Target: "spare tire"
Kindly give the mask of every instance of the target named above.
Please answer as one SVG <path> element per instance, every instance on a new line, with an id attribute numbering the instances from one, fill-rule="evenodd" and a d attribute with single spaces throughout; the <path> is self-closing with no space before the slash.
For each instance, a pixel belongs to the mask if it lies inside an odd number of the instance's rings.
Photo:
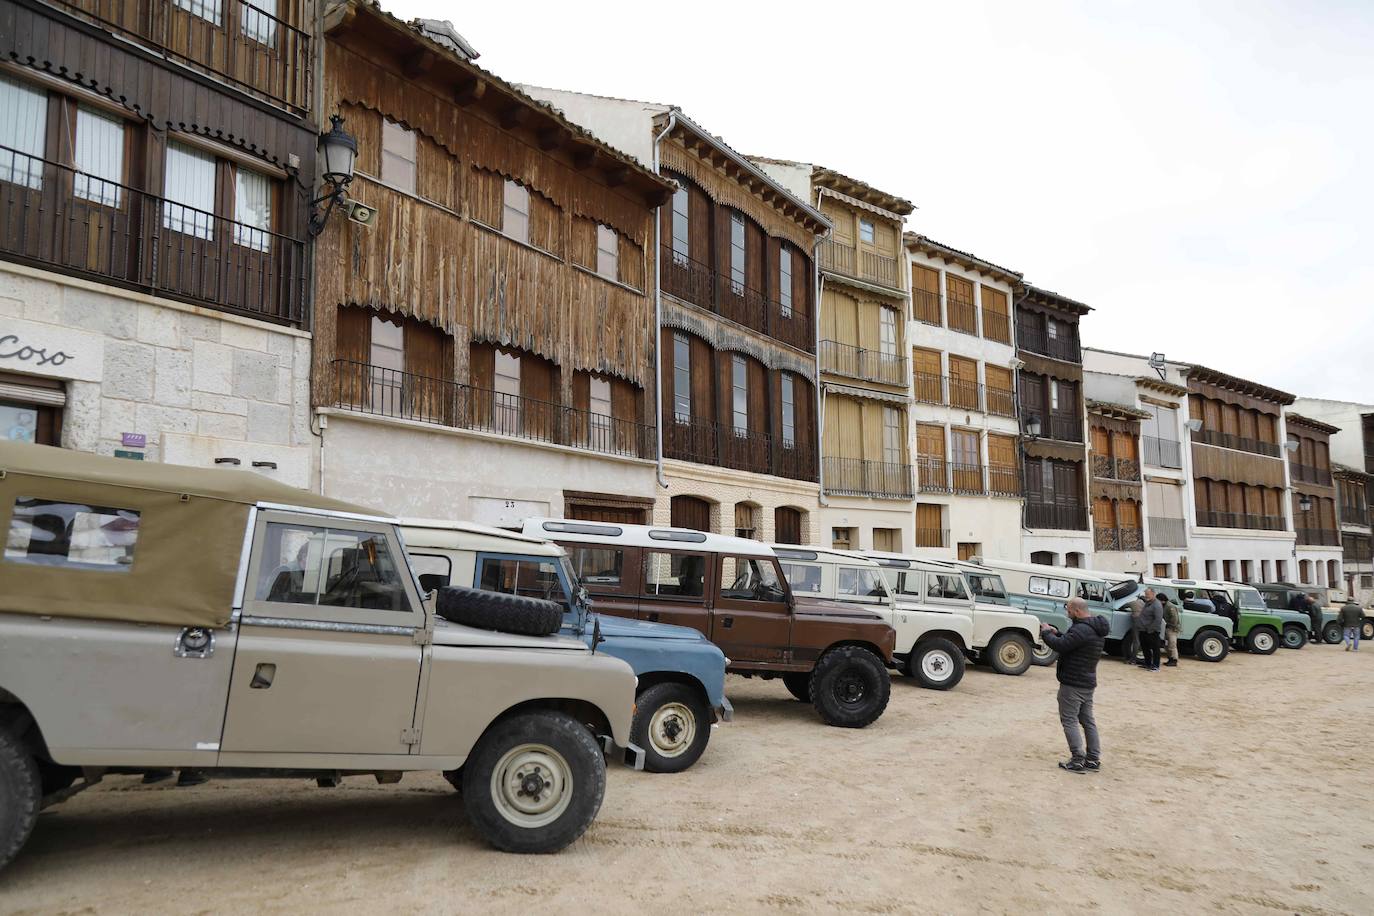
<path id="1" fill-rule="evenodd" d="M 522 596 L 455 586 L 439 588 L 435 607 L 438 615 L 451 622 L 482 629 L 522 635 L 543 636 L 556 633 L 562 625 L 563 611 L 560 603 Z"/>

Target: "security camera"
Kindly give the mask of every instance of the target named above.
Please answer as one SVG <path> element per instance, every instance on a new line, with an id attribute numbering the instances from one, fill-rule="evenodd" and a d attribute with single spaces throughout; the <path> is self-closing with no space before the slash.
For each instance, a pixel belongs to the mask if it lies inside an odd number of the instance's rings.
<path id="1" fill-rule="evenodd" d="M 345 205 L 348 219 L 363 226 L 371 226 L 375 221 L 377 212 L 375 208 L 355 200 L 348 200 Z"/>

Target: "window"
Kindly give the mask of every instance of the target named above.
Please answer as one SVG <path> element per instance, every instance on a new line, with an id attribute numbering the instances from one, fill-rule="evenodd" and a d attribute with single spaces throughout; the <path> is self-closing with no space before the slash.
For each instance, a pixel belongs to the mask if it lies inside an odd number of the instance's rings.
<path id="1" fill-rule="evenodd" d="M 264 175 L 242 168 L 237 168 L 235 182 L 235 244 L 265 252 L 270 250 L 271 232 L 272 182 Z"/>
<path id="2" fill-rule="evenodd" d="M 121 204 L 122 192 L 120 185 L 123 180 L 124 131 L 122 121 L 78 107 L 74 151 L 74 174 L 73 192 L 77 197 L 106 206 L 118 208 Z"/>
<path id="3" fill-rule="evenodd" d="M 498 349 L 494 355 L 494 390 L 500 395 L 506 396 L 498 399 L 502 401 L 517 399 L 520 395 L 520 356 Z"/>
<path id="4" fill-rule="evenodd" d="M 212 23 L 217 26 L 221 25 L 222 19 L 223 0 L 173 0 L 176 6 Z"/>
<path id="5" fill-rule="evenodd" d="M 792 292 L 792 255 L 790 249 L 783 245 L 780 249 L 779 262 L 779 298 L 781 315 L 785 318 L 790 318 L 792 314 L 793 297 Z"/>
<path id="6" fill-rule="evenodd" d="M 880 312 L 880 353 L 886 357 L 897 357 L 897 311 L 889 307 L 881 307 Z"/>
<path id="7" fill-rule="evenodd" d="M 749 503 L 737 503 L 735 507 L 735 536 L 747 539 L 755 539 L 757 530 L 757 508 Z"/>
<path id="8" fill-rule="evenodd" d="M 12 441 L 51 445 L 59 445 L 62 408 L 46 404 L 28 402 L 21 400 L 0 400 L 0 441 Z M 57 383 L 54 387 L 61 389 L 61 383 Z"/>
<path id="9" fill-rule="evenodd" d="M 624 551 L 619 549 L 583 547 L 569 547 L 569 553 L 571 562 L 580 582 L 594 592 L 599 587 L 620 587 L 623 576 Z"/>
<path id="10" fill-rule="evenodd" d="M 689 226 L 689 205 L 690 199 L 688 190 L 680 186 L 674 193 L 672 205 L 672 249 L 674 261 L 679 264 L 686 264 L 690 257 Z"/>
<path id="11" fill-rule="evenodd" d="M 127 572 L 133 566 L 141 516 L 137 510 L 86 505 L 57 500 L 20 496 L 14 502 L 4 556 L 6 562 L 112 572 Z"/>
<path id="12" fill-rule="evenodd" d="M 415 133 L 388 119 L 384 119 L 382 133 L 381 179 L 388 184 L 408 193 L 414 194 L 416 190 L 417 166 L 416 138 Z"/>
<path id="13" fill-rule="evenodd" d="M 936 599 L 959 600 L 967 600 L 968 596 L 962 577 L 958 575 L 927 573 L 927 597 Z"/>
<path id="14" fill-rule="evenodd" d="M 722 558 L 721 599 L 772 602 L 784 601 L 785 592 L 772 561 L 752 557 L 727 556 Z"/>
<path id="15" fill-rule="evenodd" d="M 618 280 L 618 236 L 613 228 L 597 224 L 597 255 L 596 270 L 599 275 L 611 280 Z"/>
<path id="16" fill-rule="evenodd" d="M 1054 379 L 1049 379 L 1050 405 L 1051 410 L 1058 410 L 1060 405 L 1059 386 L 1059 382 Z"/>
<path id="17" fill-rule="evenodd" d="M 645 551 L 644 595 L 659 597 L 704 597 L 704 582 L 706 566 L 705 555 Z"/>
<path id="18" fill-rule="evenodd" d="M 785 372 L 781 374 L 780 387 L 782 410 L 782 431 L 784 448 L 794 448 L 796 443 L 796 422 L 795 383 L 791 374 Z"/>
<path id="19" fill-rule="evenodd" d="M 737 436 L 748 435 L 748 398 L 747 363 L 745 358 L 735 354 L 732 358 L 732 426 Z"/>
<path id="20" fill-rule="evenodd" d="M 730 271 L 732 290 L 736 296 L 743 296 L 745 285 L 745 224 L 743 216 L 738 213 L 731 213 L 731 232 Z"/>
<path id="21" fill-rule="evenodd" d="M 901 548 L 901 530 L 894 528 L 881 528 L 875 527 L 872 531 L 872 548 L 877 551 L 894 552 L 899 552 Z"/>
<path id="22" fill-rule="evenodd" d="M 872 221 L 865 219 L 860 219 L 859 224 L 859 236 L 861 241 L 872 245 L 875 241 L 875 226 Z"/>
<path id="23" fill-rule="evenodd" d="M 837 598 L 877 598 L 884 599 L 889 595 L 880 571 L 869 568 L 841 567 L 837 571 Z"/>
<path id="24" fill-rule="evenodd" d="M 374 368 L 393 371 L 398 373 L 404 371 L 404 330 L 402 326 L 375 315 L 371 319 L 371 334 L 369 362 Z"/>
<path id="25" fill-rule="evenodd" d="M 1035 576 L 1030 576 L 1028 583 L 1028 592 L 1033 595 L 1044 595 L 1056 598 L 1068 598 L 1070 594 L 1070 583 L 1066 580 Z"/>
<path id="26" fill-rule="evenodd" d="M 10 182 L 35 190 L 41 189 L 43 177 L 42 158 L 45 146 L 47 99 L 46 93 L 0 75 L 0 145 L 11 149 L 0 151 L 0 181 Z"/>
<path id="27" fill-rule="evenodd" d="M 1006 604 L 1007 595 L 1000 576 L 992 575 L 974 574 L 970 573 L 965 576 L 975 598 L 987 599 L 992 602 Z"/>
<path id="28" fill-rule="evenodd" d="M 485 557 L 482 561 L 478 577 L 478 589 L 559 602 L 566 604 L 570 603 L 570 597 L 566 593 L 558 574 L 558 563 L 552 559 L 529 557 Z"/>
<path id="29" fill-rule="evenodd" d="M 441 588 L 451 586 L 452 564 L 448 557 L 440 555 L 408 553 L 410 567 L 417 579 L 421 591 L 427 594 Z"/>
<path id="30" fill-rule="evenodd" d="M 603 417 L 609 419 L 612 415 L 612 407 L 611 384 L 609 380 L 593 376 L 589 380 L 589 400 L 590 412 L 596 417 Z"/>
<path id="31" fill-rule="evenodd" d="M 853 539 L 853 529 L 848 527 L 834 527 L 832 530 L 832 548 L 844 550 L 850 549 Z"/>
<path id="32" fill-rule="evenodd" d="M 818 566 L 807 564 L 782 562 L 780 565 L 792 591 L 796 593 L 812 594 L 819 595 L 822 591 L 822 569 Z"/>
<path id="33" fill-rule="evenodd" d="M 276 0 L 245 0 L 242 5 L 242 33 L 247 37 L 262 44 L 275 46 L 277 4 Z"/>
<path id="34" fill-rule="evenodd" d="M 679 422 L 685 423 L 691 421 L 691 381 L 690 358 L 690 341 L 685 334 L 675 333 L 673 338 L 674 342 L 673 357 L 674 401 L 674 417 Z"/>
<path id="35" fill-rule="evenodd" d="M 1050 340 L 1057 340 L 1059 337 L 1059 323 L 1053 319 L 1047 319 L 1047 335 Z"/>
<path id="36" fill-rule="evenodd" d="M 166 150 L 165 195 L 163 218 L 164 228 L 207 240 L 213 239 L 216 164 L 213 157 L 174 142 L 169 142 Z"/>
<path id="37" fill-rule="evenodd" d="M 365 608 L 409 612 L 411 608 L 403 584 L 402 574 L 391 558 L 385 536 L 374 532 L 320 528 L 282 523 L 269 523 L 266 528 L 255 595 L 258 601 L 351 608 Z"/>
<path id="38" fill-rule="evenodd" d="M 905 432 L 902 414 L 898 408 L 889 406 L 883 406 L 883 459 L 885 463 L 895 465 L 903 464 Z"/>
<path id="39" fill-rule="evenodd" d="M 504 185 L 504 203 L 502 231 L 509 237 L 528 243 L 529 239 L 530 206 L 529 193 L 525 187 L 508 179 Z"/>

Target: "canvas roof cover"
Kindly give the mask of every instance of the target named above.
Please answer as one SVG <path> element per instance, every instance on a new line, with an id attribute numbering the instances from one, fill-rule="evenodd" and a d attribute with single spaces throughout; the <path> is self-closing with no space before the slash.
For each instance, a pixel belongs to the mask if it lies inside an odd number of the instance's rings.
<path id="1" fill-rule="evenodd" d="M 118 459 L 44 446 L 0 441 L 0 531 L 6 532 L 6 547 L 0 558 L 0 611 L 19 613 L 218 628 L 228 622 L 249 508 L 259 502 L 378 516 L 378 512 L 288 486 L 255 473 Z M 124 532 L 106 536 L 104 525 L 83 532 L 87 548 L 93 539 L 120 537 L 133 543 L 121 548 L 97 548 L 123 554 L 121 561 L 69 562 L 82 519 L 113 519 L 111 513 L 83 512 L 82 508 L 118 510 Z M 15 514 L 21 501 L 38 500 L 66 507 L 47 509 L 47 522 L 66 514 L 66 531 L 44 532 Z M 67 544 L 65 556 L 50 556 L 27 545 L 34 538 L 57 538 Z"/>

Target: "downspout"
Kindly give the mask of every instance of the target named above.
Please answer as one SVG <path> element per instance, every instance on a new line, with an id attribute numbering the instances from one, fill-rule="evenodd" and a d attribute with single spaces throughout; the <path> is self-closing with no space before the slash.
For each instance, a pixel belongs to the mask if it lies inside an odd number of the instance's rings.
<path id="1" fill-rule="evenodd" d="M 825 418 L 825 406 L 824 389 L 819 362 L 820 348 L 820 313 L 824 280 L 819 265 L 819 252 L 821 244 L 830 235 L 829 231 L 817 236 L 813 248 L 813 268 L 816 277 L 815 286 L 815 305 L 813 309 L 814 342 L 816 357 L 816 393 L 818 422 L 817 427 L 817 446 L 818 504 L 823 507 L 829 506 L 825 491 L 823 449 L 823 433 Z"/>
<path id="2" fill-rule="evenodd" d="M 316 324 L 314 320 L 315 296 L 315 244 L 312 238 L 307 250 L 307 274 L 309 278 L 309 294 L 306 298 L 306 307 L 310 320 L 311 346 L 311 357 L 308 372 L 308 403 L 307 423 L 311 432 L 318 440 L 318 450 L 319 495 L 325 495 L 325 430 L 328 420 L 324 415 L 315 416 L 315 381 L 316 377 L 315 356 L 315 340 Z M 311 79 L 313 95 L 311 108 L 316 117 L 317 134 L 325 113 L 324 82 L 326 40 L 324 25 L 326 3 L 321 0 L 315 4 L 314 31 L 315 47 L 313 56 L 314 72 Z M 311 178 L 312 190 L 321 177 L 319 157 L 315 157 L 315 173 Z"/>
<path id="3" fill-rule="evenodd" d="M 655 209 L 654 237 L 655 280 L 654 285 L 655 307 L 655 363 L 656 383 L 655 398 L 656 420 L 655 430 L 656 444 L 656 475 L 659 486 L 668 489 L 664 466 L 663 443 L 663 427 L 664 417 L 662 395 L 662 372 L 663 364 L 662 341 L 661 242 L 661 205 Z M 677 109 L 670 109 L 668 122 L 661 132 L 654 137 L 652 151 L 652 168 L 656 175 L 660 173 L 660 144 L 663 138 L 673 130 L 677 119 Z"/>

